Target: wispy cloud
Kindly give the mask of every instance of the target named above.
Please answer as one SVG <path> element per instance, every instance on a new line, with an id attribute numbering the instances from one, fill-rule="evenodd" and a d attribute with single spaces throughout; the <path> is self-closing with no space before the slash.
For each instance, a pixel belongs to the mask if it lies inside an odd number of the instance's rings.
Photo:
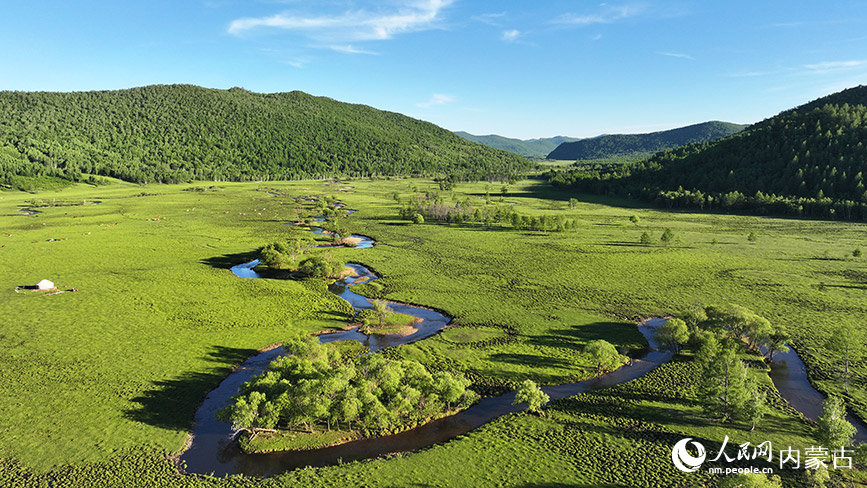
<path id="1" fill-rule="evenodd" d="M 501 40 L 505 42 L 511 43 L 516 41 L 520 38 L 522 34 L 519 30 L 515 29 L 507 30 L 502 32 L 501 36 Z"/>
<path id="2" fill-rule="evenodd" d="M 282 60 L 281 62 L 290 66 L 300 69 L 311 62 L 311 59 L 307 57 L 299 57 L 297 58 L 291 58 Z"/>
<path id="3" fill-rule="evenodd" d="M 427 108 L 454 102 L 457 99 L 454 97 L 446 94 L 434 93 L 427 101 L 418 103 L 416 105 L 422 108 Z"/>
<path id="4" fill-rule="evenodd" d="M 821 20 L 801 21 L 785 22 L 772 24 L 773 27 L 782 28 L 794 28 L 814 26 L 823 26 L 844 24 L 856 21 L 856 19 L 838 19 L 836 20 Z"/>
<path id="5" fill-rule="evenodd" d="M 378 55 L 379 53 L 354 47 L 354 46 L 348 44 L 346 45 L 332 45 L 328 46 L 328 48 L 337 52 L 348 54 L 359 54 L 374 55 Z"/>
<path id="6" fill-rule="evenodd" d="M 815 74 L 821 74 L 848 70 L 862 66 L 867 65 L 867 60 L 850 60 L 846 61 L 828 61 L 804 65 L 804 68 Z"/>
<path id="7" fill-rule="evenodd" d="M 326 42 L 338 43 L 350 41 L 365 41 L 390 39 L 397 35 L 436 28 L 443 9 L 449 6 L 455 0 L 419 0 L 406 6 L 389 10 L 349 10 L 333 15 L 309 16 L 289 11 L 266 17 L 251 17 L 235 19 L 229 25 L 227 31 L 231 34 L 239 36 L 259 29 L 278 29 L 300 33 L 318 42 Z"/>
<path id="8" fill-rule="evenodd" d="M 591 39 L 591 40 L 596 41 L 600 40 L 604 37 L 603 36 L 602 34 L 595 34 Z"/>
<path id="9" fill-rule="evenodd" d="M 684 59 L 691 60 L 695 60 L 695 58 L 687 54 L 682 53 L 670 52 L 657 52 L 656 54 L 664 56 Z"/>
<path id="10" fill-rule="evenodd" d="M 506 12 L 500 12 L 498 13 L 489 13 L 483 14 L 476 16 L 471 17 L 472 20 L 493 26 L 498 26 L 502 25 L 500 21 L 502 19 L 506 16 Z"/>
<path id="11" fill-rule="evenodd" d="M 761 77 L 766 76 L 776 73 L 771 71 L 750 71 L 746 72 L 742 72 L 730 73 L 724 76 L 734 78 L 738 78 Z"/>
<path id="12" fill-rule="evenodd" d="M 552 22 L 556 24 L 579 26 L 584 26 L 596 24 L 606 24 L 633 17 L 643 12 L 644 7 L 637 5 L 610 6 L 606 4 L 602 4 L 602 9 L 596 12 L 583 14 L 569 13 L 563 14 Z"/>

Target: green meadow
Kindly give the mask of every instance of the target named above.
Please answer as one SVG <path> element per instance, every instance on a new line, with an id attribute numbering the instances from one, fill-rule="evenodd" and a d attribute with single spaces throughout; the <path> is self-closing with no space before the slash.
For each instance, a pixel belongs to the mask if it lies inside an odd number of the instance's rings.
<path id="1" fill-rule="evenodd" d="M 357 211 L 344 220 L 349 231 L 374 237 L 378 244 L 372 249 L 329 248 L 341 260 L 363 263 L 382 277 L 353 289 L 363 295 L 436 308 L 455 318 L 451 328 L 418 343 L 384 352 L 468 376 L 484 394 L 508 390 L 524 379 L 555 385 L 594 376 L 594 366 L 581 349 L 589 340 L 606 339 L 628 355 L 639 356 L 647 345 L 633 323 L 639 318 L 674 314 L 694 304 L 740 304 L 787 330 L 819 390 L 840 393 L 844 390 L 824 343 L 840 324 L 861 324 L 867 314 L 867 261 L 852 257 L 853 249 L 867 245 L 865 224 L 722 215 L 631 208 L 623 202 L 557 191 L 533 179 L 510 186 L 503 197 L 500 183 L 458 184 L 453 192 L 440 192 L 445 200 L 469 198 L 481 207 L 487 194 L 527 215 L 562 215 L 579 222 L 575 231 L 545 233 L 469 224 L 409 223 L 399 218 L 400 203 L 417 191 L 439 189 L 430 179 L 350 180 L 335 186 L 319 181 L 138 186 L 116 181 L 104 186 L 77 185 L 38 193 L 0 192 L 0 389 L 0 486 L 552 486 L 699 486 L 715 483 L 708 473 L 682 474 L 670 463 L 671 446 L 682 437 L 695 437 L 715 447 L 726 434 L 734 440 L 803 446 L 814 444 L 813 427 L 780 402 L 762 367 L 752 372 L 767 385 L 774 409 L 753 433 L 741 424 L 721 425 L 702 417 L 694 394 L 696 369 L 689 351 L 637 381 L 553 403 L 543 416 L 511 413 L 446 444 L 385 459 L 293 471 L 267 480 L 181 475 L 168 457 L 182 448 L 196 409 L 208 391 L 245 358 L 295 332 L 345 327 L 352 311 L 318 280 L 238 279 L 227 268 L 254 259 L 258 248 L 287 236 L 285 223 L 298 218 L 294 196 L 334 196 Z M 862 418 L 867 417 L 866 367 L 858 364 L 847 402 Z M 34 199 L 88 204 L 37 208 L 41 214 L 12 217 Z M 51 295 L 19 288 L 50 279 L 65 293 Z M 676 234 L 669 246 L 659 240 L 666 227 Z M 652 237 L 651 245 L 638 244 L 644 231 Z M 789 475 L 786 486 L 802 482 L 800 476 Z"/>

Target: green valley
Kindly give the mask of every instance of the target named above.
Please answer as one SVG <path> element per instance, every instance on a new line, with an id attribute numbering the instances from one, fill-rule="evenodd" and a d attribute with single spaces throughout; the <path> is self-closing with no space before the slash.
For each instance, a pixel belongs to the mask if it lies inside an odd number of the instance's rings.
<path id="1" fill-rule="evenodd" d="M 327 251 L 341 260 L 364 263 L 382 277 L 354 289 L 363 295 L 440 309 L 454 319 L 451 328 L 416 343 L 382 351 L 387 358 L 417 361 L 432 370 L 463 374 L 482 395 L 499 394 L 527 379 L 550 386 L 595 376 L 595 364 L 582 350 L 587 343 L 602 338 L 634 358 L 648 347 L 632 322 L 638 318 L 681 313 L 694 305 L 740 304 L 764 316 L 790 336 L 820 390 L 845 393 L 834 372 L 840 367 L 824 338 L 864 316 L 864 262 L 850 254 L 865 241 L 863 224 L 688 213 L 623 207 L 621 202 L 582 196 L 569 207 L 574 194 L 532 179 L 513 184 L 505 196 L 492 192 L 489 183 L 458 184 L 451 192 L 440 192 L 437 182 L 415 179 L 360 179 L 356 180 L 142 186 L 116 181 L 100 186 L 79 185 L 38 195 L 39 200 L 99 200 L 96 205 L 43 207 L 36 215 L 3 217 L 2 280 L 7 298 L 0 303 L 0 311 L 8 320 L 2 331 L 4 382 L 0 480 L 6 486 L 262 486 L 432 483 L 446 485 L 599 484 L 657 486 L 713 482 L 714 476 L 682 474 L 666 461 L 677 438 L 698 437 L 710 447 L 727 435 L 733 440 L 807 446 L 816 443 L 816 429 L 781 401 L 760 360 L 748 359 L 749 370 L 768 393 L 770 411 L 752 433 L 744 423 L 718 423 L 702 414 L 695 385 L 695 349 L 688 348 L 669 363 L 634 382 L 553 402 L 542 416 L 524 413 L 507 414 L 452 441 L 416 452 L 322 468 L 293 470 L 268 479 L 180 475 L 168 455 L 180 451 L 198 405 L 229 371 L 258 350 L 297 333 L 344 327 L 353 318 L 346 304 L 328 292 L 322 279 L 239 279 L 227 268 L 253 259 L 260 248 L 291 235 L 286 223 L 316 209 L 298 198 L 330 195 L 356 211 L 340 221 L 349 231 L 373 237 L 378 244 L 370 249 L 332 248 Z M 418 192 L 435 192 L 448 202 L 471 201 L 476 208 L 506 204 L 522 214 L 573 219 L 577 227 L 561 232 L 515 229 L 508 222 L 412 223 L 400 217 L 402 203 Z M 847 401 L 861 417 L 867 412 L 863 367 L 855 362 Z M 0 213 L 14 215 L 37 197 L 19 192 L 3 192 Z M 51 278 L 64 293 L 52 295 L 18 288 Z M 800 473 L 783 473 L 788 485 L 803 483 Z M 857 480 L 860 472 L 836 472 L 835 478 Z M 666 228 L 675 236 L 667 246 L 658 239 Z M 639 244 L 642 232 L 653 237 L 651 244 Z"/>

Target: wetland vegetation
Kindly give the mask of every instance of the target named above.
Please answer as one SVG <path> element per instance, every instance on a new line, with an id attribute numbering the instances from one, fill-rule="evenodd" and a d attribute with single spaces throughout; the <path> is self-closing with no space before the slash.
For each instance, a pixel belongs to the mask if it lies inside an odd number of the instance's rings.
<path id="1" fill-rule="evenodd" d="M 838 394 L 852 411 L 865 416 L 864 364 L 850 361 L 848 381 L 837 375 L 847 364 L 826 338 L 864 316 L 865 263 L 850 254 L 865 239 L 863 224 L 672 212 L 620 206 L 623 202 L 565 192 L 530 179 L 512 184 L 507 198 L 521 214 L 574 219 L 576 227 L 562 233 L 443 223 L 408 224 L 392 194 L 404 200 L 421 191 L 441 191 L 431 180 L 370 179 L 339 182 L 254 183 L 139 186 L 117 181 L 98 187 L 80 185 L 39 195 L 43 199 L 103 201 L 100 205 L 43 208 L 37 215 L 4 218 L 2 280 L 8 296 L 0 308 L 9 320 L 0 337 L 4 348 L 3 407 L 0 481 L 7 486 L 38 486 L 54 479 L 60 486 L 121 485 L 127 486 L 346 485 L 365 479 L 384 484 L 430 483 L 476 485 L 545 483 L 628 484 L 651 486 L 713 482 L 713 475 L 687 475 L 666 463 L 675 440 L 689 435 L 713 446 L 726 434 L 733 440 L 809 446 L 819 441 L 816 427 L 785 404 L 770 381 L 760 353 L 739 351 L 752 381 L 766 394 L 768 410 L 752 432 L 750 419 L 722 423 L 704 410 L 695 378 L 699 377 L 698 349 L 686 343 L 671 362 L 630 383 L 553 402 L 539 415 L 508 414 L 445 444 L 385 459 L 287 472 L 261 482 L 241 477 L 178 476 L 167 454 L 180 450 L 198 405 L 232 368 L 259 349 L 295 334 L 345 328 L 355 315 L 348 304 L 329 292 L 323 278 L 240 280 L 227 269 L 252 259 L 270 243 L 288 241 L 293 231 L 283 223 L 318 212 L 314 203 L 297 201 L 297 197 L 332 195 L 358 211 L 340 220 L 383 244 L 370 249 L 324 248 L 340 262 L 362 261 L 382 277 L 353 289 L 375 299 L 423 305 L 448 312 L 453 326 L 423 341 L 376 353 L 389 360 L 416 361 L 433 374 L 447 372 L 468 378 L 472 390 L 485 396 L 515 389 L 527 380 L 543 386 L 596 377 L 598 364 L 585 346 L 600 339 L 611 343 L 619 355 L 638 357 L 647 345 L 630 320 L 734 303 L 742 305 L 790 337 L 820 391 Z M 13 293 L 14 288 L 47 277 L 80 293 L 51 296 Z M 486 195 L 487 183 L 460 183 L 443 199 L 454 202 Z M 33 196 L 4 191 L 0 213 L 11 214 Z M 643 231 L 658 236 L 667 228 L 680 238 L 668 244 L 637 245 Z M 804 483 L 801 472 L 786 475 L 788 484 Z M 831 475 L 860 479 L 856 471 Z M 334 428 L 335 442 L 346 437 Z"/>

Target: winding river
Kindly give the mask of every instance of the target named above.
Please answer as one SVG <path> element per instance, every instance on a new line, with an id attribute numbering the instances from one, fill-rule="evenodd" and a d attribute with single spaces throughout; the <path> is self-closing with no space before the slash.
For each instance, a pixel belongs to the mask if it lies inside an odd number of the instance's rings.
<path id="1" fill-rule="evenodd" d="M 251 357 L 226 378 L 216 389 L 210 392 L 197 412 L 189 446 L 179 458 L 184 472 L 221 476 L 234 474 L 267 477 L 292 469 L 308 466 L 323 466 L 377 457 L 392 453 L 412 451 L 443 443 L 508 413 L 522 410 L 521 406 L 511 405 L 515 392 L 494 397 L 486 397 L 465 411 L 395 435 L 358 440 L 336 446 L 313 450 L 250 454 L 244 453 L 231 438 L 231 425 L 216 419 L 216 412 L 228 405 L 243 383 L 266 370 L 271 361 L 283 353 L 282 347 L 276 347 Z M 608 387 L 641 377 L 671 359 L 671 353 L 659 350 L 652 330 L 666 319 L 654 318 L 641 323 L 638 328 L 650 344 L 650 352 L 611 373 L 579 382 L 542 388 L 553 400 Z M 821 412 L 823 395 L 810 386 L 804 366 L 793 349 L 786 353 L 776 353 L 771 369 L 771 376 L 782 397 L 808 418 L 815 419 Z M 442 313 L 429 309 L 393 302 L 389 304 L 395 311 L 421 318 L 421 322 L 415 325 L 417 331 L 410 335 L 365 335 L 354 329 L 319 336 L 321 343 L 355 339 L 373 351 L 415 342 L 431 336 L 442 330 L 452 320 Z M 350 290 L 353 285 L 378 279 L 377 275 L 361 264 L 349 263 L 355 274 L 336 283 L 330 289 L 357 309 L 372 308 L 370 300 Z M 255 268 L 260 262 L 256 260 L 230 268 L 239 278 L 260 278 Z M 857 429 L 856 441 L 867 442 L 867 427 L 850 416 Z M 375 242 L 367 236 L 351 235 L 359 240 L 355 248 L 370 248 Z M 311 230 L 320 235 L 323 229 L 316 227 Z"/>
<path id="2" fill-rule="evenodd" d="M 794 349 L 790 347 L 788 352 L 782 353 L 775 353 L 771 368 L 770 376 L 781 395 L 793 407 L 811 420 L 815 420 L 822 414 L 822 406 L 825 396 L 814 388 L 809 381 L 805 365 Z M 850 414 L 846 419 L 856 427 L 855 441 L 863 443 L 867 441 L 867 426 L 862 422 Z"/>

